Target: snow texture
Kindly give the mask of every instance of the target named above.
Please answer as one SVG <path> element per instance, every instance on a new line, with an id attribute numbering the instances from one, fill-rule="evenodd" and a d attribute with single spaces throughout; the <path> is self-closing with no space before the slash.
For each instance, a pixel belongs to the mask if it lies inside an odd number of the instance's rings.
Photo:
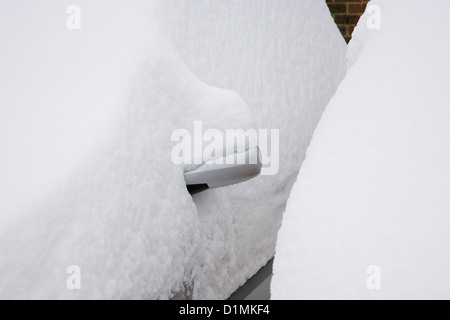
<path id="1" fill-rule="evenodd" d="M 77 0 L 81 12 L 81 30 L 70 30 L 66 27 L 67 9 L 73 2 L 50 0 L 44 2 L 11 0 L 0 3 L 0 232 L 0 298 L 119 299 L 168 299 L 185 284 L 194 285 L 194 298 L 225 298 L 271 258 L 284 206 L 316 122 L 344 73 L 346 48 L 324 4 L 316 1 L 167 1 Z M 193 127 L 194 120 L 202 120 L 205 128 L 280 128 L 280 149 L 287 153 L 280 159 L 280 172 L 275 176 L 260 177 L 244 184 L 206 192 L 192 198 L 184 187 L 183 166 L 173 165 L 170 156 L 173 143 L 169 140 L 174 129 Z M 81 290 L 68 290 L 66 269 L 73 264 L 81 268 Z"/>
<path id="2" fill-rule="evenodd" d="M 322 116 L 289 199 L 278 238 L 271 289 L 271 298 L 279 299 L 449 299 L 450 269 L 450 196 L 450 63 L 450 44 L 448 40 L 450 3 L 445 0 L 424 1 L 420 0 L 374 0 L 370 4 L 380 7 L 381 29 L 369 30 L 375 11 L 366 11 L 356 29 L 348 50 L 348 73 Z"/>

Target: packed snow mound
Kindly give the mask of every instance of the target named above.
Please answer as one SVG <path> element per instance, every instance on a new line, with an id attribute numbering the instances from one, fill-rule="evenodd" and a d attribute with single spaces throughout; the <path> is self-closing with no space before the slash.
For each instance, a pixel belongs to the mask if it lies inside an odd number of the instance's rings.
<path id="1" fill-rule="evenodd" d="M 450 278 L 450 197 L 450 93 L 450 44 L 448 40 L 450 3 L 445 0 L 424 1 L 420 0 L 407 1 L 373 0 L 360 21 L 349 46 L 348 59 L 350 68 L 338 91 L 326 109 L 320 121 L 289 199 L 278 238 L 271 291 L 272 299 L 448 299 Z M 372 26 L 379 8 L 381 29 L 368 29 L 366 25 Z"/>
<path id="2" fill-rule="evenodd" d="M 278 7 L 275 1 L 261 1 L 254 12 L 255 1 L 230 1 L 226 7 L 219 1 L 97 1 L 79 0 L 74 8 L 69 1 L 47 1 L 45 6 L 31 0 L 0 2 L 0 131 L 0 298 L 169 298 L 184 286 L 194 284 L 194 298 L 225 298 L 254 273 L 273 255 L 276 234 L 286 199 L 316 121 L 343 75 L 345 46 L 324 5 L 307 1 L 290 2 Z M 261 177 L 250 183 L 208 192 L 193 198 L 187 193 L 183 177 L 184 165 L 174 165 L 170 157 L 172 148 L 171 133 L 178 128 L 192 129 L 195 120 L 203 121 L 204 128 L 282 128 L 280 148 L 293 148 L 280 162 L 280 176 Z M 71 265 L 81 269 L 81 290 L 68 290 Z M 221 40 L 230 30 L 234 30 L 227 46 L 234 54 L 222 56 L 220 50 Z M 81 29 L 70 29 L 66 23 L 79 9 Z M 253 23 L 234 24 L 230 14 L 241 15 Z M 267 28 L 260 29 L 263 20 Z"/>

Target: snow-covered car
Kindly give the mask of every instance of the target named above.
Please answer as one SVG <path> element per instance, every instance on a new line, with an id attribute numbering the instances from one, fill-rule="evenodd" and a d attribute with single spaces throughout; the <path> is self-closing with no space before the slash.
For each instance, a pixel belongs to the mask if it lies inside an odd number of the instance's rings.
<path id="1" fill-rule="evenodd" d="M 0 4 L 0 298 L 115 299 L 168 299 L 188 287 L 193 299 L 225 299 L 273 257 L 277 234 L 286 202 L 313 132 L 322 112 L 344 75 L 346 45 L 330 15 L 325 1 L 231 0 L 202 1 L 194 0 L 78 0 L 76 5 L 65 6 L 61 1 L 4 0 Z M 186 188 L 185 173 L 197 169 L 202 162 L 195 158 L 192 164 L 175 163 L 171 157 L 174 146 L 171 135 L 180 129 L 195 135 L 195 124 L 202 122 L 205 141 L 209 130 L 224 132 L 228 129 L 278 130 L 280 140 L 272 139 L 273 152 L 262 153 L 262 170 L 277 160 L 279 165 L 272 172 L 239 184 L 208 190 L 192 197 Z M 275 149 L 283 155 L 277 159 Z"/>

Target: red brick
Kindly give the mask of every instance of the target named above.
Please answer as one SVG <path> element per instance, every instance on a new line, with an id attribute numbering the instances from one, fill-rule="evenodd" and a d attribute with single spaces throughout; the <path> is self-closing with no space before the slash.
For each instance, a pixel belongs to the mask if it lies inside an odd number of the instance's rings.
<path id="1" fill-rule="evenodd" d="M 349 3 L 347 12 L 350 13 L 357 13 L 361 14 L 364 13 L 365 7 L 365 6 L 366 5 L 362 4 Z"/>
<path id="2" fill-rule="evenodd" d="M 340 14 L 336 14 L 338 15 L 334 15 L 334 19 L 337 25 L 343 25 L 347 24 L 354 25 L 359 21 L 360 17 L 359 15 L 352 15 Z"/>
<path id="3" fill-rule="evenodd" d="M 357 24 L 360 18 L 360 15 L 347 15 L 346 18 L 347 24 Z"/>
<path id="4" fill-rule="evenodd" d="M 367 3 L 371 0 L 325 0 L 335 21 L 340 31 L 347 42 L 351 39 L 351 36 L 355 27 L 359 20 L 361 15 L 365 10 Z"/>
<path id="5" fill-rule="evenodd" d="M 332 14 L 339 13 L 345 13 L 347 9 L 345 4 L 329 4 L 328 6 Z"/>

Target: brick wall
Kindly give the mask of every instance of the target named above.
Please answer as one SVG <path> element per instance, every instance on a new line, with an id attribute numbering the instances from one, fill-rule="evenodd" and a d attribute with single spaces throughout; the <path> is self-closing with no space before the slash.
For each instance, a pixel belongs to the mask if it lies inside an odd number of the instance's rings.
<path id="1" fill-rule="evenodd" d="M 347 43 L 350 41 L 353 30 L 355 27 L 365 9 L 367 4 L 371 0 L 326 0 L 326 2 L 334 19 Z"/>

